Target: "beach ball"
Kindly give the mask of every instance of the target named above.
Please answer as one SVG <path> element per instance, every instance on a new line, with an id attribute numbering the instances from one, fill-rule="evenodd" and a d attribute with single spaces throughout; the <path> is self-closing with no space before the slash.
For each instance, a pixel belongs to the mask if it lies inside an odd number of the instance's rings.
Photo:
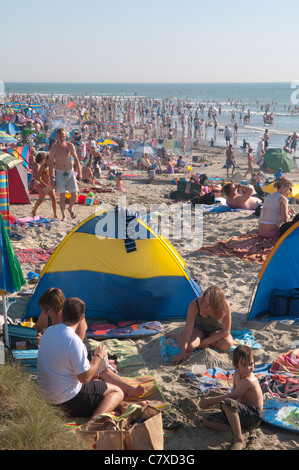
<path id="1" fill-rule="evenodd" d="M 88 197 L 93 198 L 94 197 L 94 193 L 93 192 L 89 192 L 88 195 Z"/>

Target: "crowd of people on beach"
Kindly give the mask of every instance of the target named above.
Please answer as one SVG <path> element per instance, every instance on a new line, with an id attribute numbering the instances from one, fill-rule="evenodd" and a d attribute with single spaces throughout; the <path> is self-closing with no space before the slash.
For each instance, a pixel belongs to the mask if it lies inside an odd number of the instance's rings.
<path id="1" fill-rule="evenodd" d="M 14 105 L 7 103 L 1 106 L 2 125 L 11 122 L 20 127 L 20 134 L 16 136 L 20 145 L 31 145 L 30 168 L 32 173 L 30 189 L 39 195 L 31 214 L 35 217 L 47 194 L 51 200 L 54 218 L 58 218 L 57 193 L 62 220 L 66 219 L 67 211 L 72 219 L 76 218 L 75 207 L 78 197 L 80 181 L 100 183 L 103 161 L 112 162 L 112 151 L 107 145 L 101 150 L 97 144 L 99 140 L 112 138 L 118 141 L 118 150 L 129 146 L 135 139 L 136 129 L 142 129 L 144 142 L 160 137 L 169 139 L 191 137 L 196 140 L 204 137 L 211 124 L 217 132 L 217 113 L 222 108 L 209 105 L 207 122 L 200 115 L 205 111 L 205 105 L 199 102 L 195 114 L 191 113 L 188 101 L 157 100 L 140 98 L 110 98 L 60 97 L 30 96 L 30 103 L 16 110 Z M 50 402 L 62 408 L 72 416 L 83 416 L 89 418 L 84 429 L 89 430 L 98 415 L 116 410 L 123 412 L 126 408 L 125 399 L 133 397 L 143 405 L 147 403 L 142 397 L 145 391 L 141 385 L 135 388 L 113 371 L 109 364 L 106 347 L 100 344 L 92 351 L 86 336 L 85 303 L 76 297 L 66 299 L 60 289 L 51 288 L 38 300 L 41 313 L 34 327 L 38 333 L 39 348 L 37 376 L 39 385 Z M 222 413 L 211 413 L 204 423 L 207 427 L 217 430 L 232 430 L 234 438 L 233 449 L 241 449 L 243 444 L 242 431 L 255 429 L 262 421 L 263 399 L 262 391 L 253 373 L 254 367 L 253 351 L 247 346 L 239 346 L 233 352 L 233 364 L 235 371 L 233 390 L 227 394 L 202 399 L 199 406 L 204 409 L 220 403 Z M 256 191 L 264 175 L 259 171 L 254 172 L 254 163 L 260 164 L 269 144 L 269 134 L 267 128 L 254 157 L 252 148 L 244 142 L 243 150 L 248 150 L 248 168 L 244 177 L 250 174 L 250 184 L 236 184 L 232 181 L 221 183 L 221 187 L 210 187 L 209 191 L 225 196 L 227 205 L 231 208 L 241 208 L 255 211 L 260 207 L 259 232 L 262 237 L 277 237 L 283 225 L 291 220 L 295 210 L 288 208 L 288 197 L 294 184 L 281 173 L 274 183 L 276 191 L 263 199 L 257 196 Z M 229 351 L 232 346 L 230 306 L 223 291 L 217 286 L 211 286 L 201 296 L 190 303 L 183 331 L 176 335 L 169 335 L 179 343 L 180 351 L 172 363 L 179 364 L 185 361 L 189 353 L 199 349 L 216 348 L 220 351 Z M 153 164 L 146 153 L 137 163 L 137 168 L 148 172 L 150 182 L 158 171 L 173 174 L 176 168 L 185 168 L 185 145 L 177 159 L 162 148 L 160 158 Z M 237 166 L 232 141 L 233 134 L 227 126 L 223 133 L 226 146 L 227 179 L 233 176 Z M 295 132 L 286 144 L 295 155 L 298 136 Z M 17 104 L 28 101 L 28 96 L 10 96 L 10 102 Z M 116 190 L 126 191 L 120 174 L 116 174 Z M 107 123 L 117 123 L 117 133 L 107 130 Z M 65 201 L 67 191 L 71 194 L 67 210 Z M 189 174 L 190 182 L 196 182 L 196 175 Z M 41 108 L 34 112 L 34 103 L 40 104 Z M 234 136 L 237 136 L 238 126 L 234 125 Z M 51 132 L 56 128 L 55 137 L 51 138 Z M 67 137 L 75 127 L 72 137 Z M 251 119 L 247 111 L 246 120 Z"/>

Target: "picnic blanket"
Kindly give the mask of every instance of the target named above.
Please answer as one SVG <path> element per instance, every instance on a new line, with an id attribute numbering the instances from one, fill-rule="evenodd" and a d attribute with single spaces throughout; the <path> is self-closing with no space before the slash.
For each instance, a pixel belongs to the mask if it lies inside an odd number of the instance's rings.
<path id="1" fill-rule="evenodd" d="M 256 341 L 254 336 L 251 330 L 244 329 L 239 331 L 230 331 L 233 338 L 233 346 L 231 350 L 233 350 L 240 344 L 244 344 L 249 346 L 253 349 L 260 349 L 260 344 Z M 167 362 L 175 355 L 179 354 L 180 350 L 178 343 L 175 339 L 171 338 L 162 337 L 159 344 L 160 354 L 163 360 Z M 197 354 L 201 352 L 201 350 L 198 350 L 191 354 Z"/>
<path id="2" fill-rule="evenodd" d="M 237 257 L 245 261 L 252 262 L 256 262 L 262 265 L 277 241 L 279 237 L 271 238 L 263 238 L 257 233 L 252 233 L 231 237 L 226 240 L 222 241 L 210 246 L 205 246 L 195 251 L 200 251 L 214 255 L 217 255 L 225 257 Z"/>
<path id="3" fill-rule="evenodd" d="M 17 258 L 20 264 L 38 264 L 42 262 L 46 263 L 55 250 L 53 249 L 49 249 L 45 250 L 41 249 L 15 249 L 14 251 Z"/>

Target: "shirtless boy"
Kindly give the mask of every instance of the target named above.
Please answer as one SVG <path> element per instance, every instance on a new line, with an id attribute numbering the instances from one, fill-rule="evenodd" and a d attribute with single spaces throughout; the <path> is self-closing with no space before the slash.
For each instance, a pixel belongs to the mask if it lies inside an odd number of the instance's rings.
<path id="1" fill-rule="evenodd" d="M 243 444 L 242 430 L 249 431 L 257 428 L 262 420 L 263 400 L 263 394 L 259 383 L 253 373 L 254 367 L 254 358 L 252 350 L 248 346 L 240 345 L 234 350 L 233 357 L 233 364 L 235 368 L 233 387 L 232 391 L 226 394 L 209 398 L 205 398 L 200 402 L 199 406 L 204 409 L 214 405 L 220 405 L 222 412 L 210 413 L 203 422 L 205 426 L 218 431 L 226 431 L 231 430 L 233 434 L 234 440 L 231 450 L 242 450 Z"/>
<path id="2" fill-rule="evenodd" d="M 78 192 L 78 187 L 72 161 L 72 156 L 78 173 L 77 177 L 79 181 L 82 177 L 81 168 L 74 145 L 70 142 L 66 142 L 66 133 L 64 129 L 61 128 L 57 130 L 57 140 L 58 142 L 51 146 L 49 153 L 49 169 L 51 181 L 51 184 L 56 191 L 60 195 L 60 199 L 59 203 L 63 221 L 66 217 L 65 204 L 65 194 L 68 190 L 71 194 L 70 203 L 68 209 L 73 220 L 76 216 L 73 210 L 73 205 L 77 202 Z M 55 182 L 53 177 L 54 167 L 55 169 Z"/>
<path id="3" fill-rule="evenodd" d="M 258 198 L 252 196 L 254 189 L 248 186 L 242 185 L 235 185 L 232 183 L 226 183 L 223 189 L 224 194 L 227 198 L 226 201 L 227 205 L 231 208 L 238 209 L 254 210 L 263 202 Z M 241 193 L 238 193 L 240 189 Z"/>

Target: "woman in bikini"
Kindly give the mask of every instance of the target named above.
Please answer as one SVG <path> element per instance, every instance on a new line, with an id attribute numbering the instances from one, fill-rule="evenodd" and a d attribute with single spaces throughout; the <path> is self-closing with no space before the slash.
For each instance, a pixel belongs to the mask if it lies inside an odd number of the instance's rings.
<path id="1" fill-rule="evenodd" d="M 227 351 L 233 346 L 233 340 L 230 333 L 231 327 L 231 313 L 229 304 L 225 297 L 224 292 L 217 286 L 211 286 L 199 297 L 192 301 L 189 306 L 185 327 L 183 331 L 177 334 L 168 334 L 167 336 L 173 338 L 178 342 L 180 349 L 180 353 L 173 358 L 173 363 L 177 364 L 185 361 L 188 353 L 193 352 L 199 349 L 204 349 L 208 347 L 218 349 L 222 351 Z"/>
<path id="2" fill-rule="evenodd" d="M 37 175 L 36 180 L 38 184 L 38 191 L 39 197 L 32 212 L 32 216 L 35 216 L 38 208 L 44 200 L 47 193 L 51 199 L 54 217 L 54 218 L 58 218 L 57 211 L 57 204 L 55 195 L 55 191 L 50 183 L 49 164 L 49 156 L 46 156 L 44 163 L 42 163 L 40 167 Z"/>
<path id="3" fill-rule="evenodd" d="M 282 224 L 289 221 L 295 214 L 294 208 L 288 208 L 288 197 L 289 197 L 293 187 L 293 182 L 283 177 L 282 177 L 273 184 L 277 191 L 267 196 L 264 200 L 259 220 L 259 235 L 265 238 L 270 238 L 279 236 L 279 229 Z"/>

